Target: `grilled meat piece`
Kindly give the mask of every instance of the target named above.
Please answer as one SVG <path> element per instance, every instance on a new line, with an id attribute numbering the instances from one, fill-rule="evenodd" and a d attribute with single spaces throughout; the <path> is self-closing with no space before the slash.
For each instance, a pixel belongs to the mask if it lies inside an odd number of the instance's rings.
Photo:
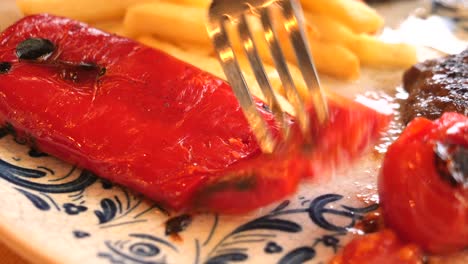
<path id="1" fill-rule="evenodd" d="M 403 82 L 405 90 L 409 93 L 409 97 L 402 105 L 402 121 L 406 124 L 416 117 L 421 116 L 434 120 L 439 117 L 445 112 L 457 112 L 466 115 L 468 114 L 468 49 L 459 54 L 438 59 L 430 60 L 415 65 L 404 74 Z"/>

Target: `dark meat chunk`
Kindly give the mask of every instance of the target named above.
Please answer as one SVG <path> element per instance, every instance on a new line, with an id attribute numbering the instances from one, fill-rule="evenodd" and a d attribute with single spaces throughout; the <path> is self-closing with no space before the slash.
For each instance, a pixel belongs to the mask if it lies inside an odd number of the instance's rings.
<path id="1" fill-rule="evenodd" d="M 457 112 L 466 115 L 468 114 L 468 49 L 460 54 L 438 59 L 426 61 L 415 65 L 405 72 L 403 80 L 404 88 L 409 94 L 408 99 L 402 103 L 402 121 L 406 124 L 416 117 L 422 116 L 432 120 L 438 118 L 445 112 Z"/>

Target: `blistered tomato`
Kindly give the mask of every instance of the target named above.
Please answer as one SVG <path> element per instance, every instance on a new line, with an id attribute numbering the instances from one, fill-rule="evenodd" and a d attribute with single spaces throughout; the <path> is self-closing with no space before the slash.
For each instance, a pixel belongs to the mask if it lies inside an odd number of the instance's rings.
<path id="1" fill-rule="evenodd" d="M 468 117 L 455 113 L 446 113 L 440 119 L 433 121 L 422 118 L 418 118 L 411 122 L 400 137 L 389 149 L 385 157 L 379 180 L 379 192 L 383 215 L 386 225 L 394 230 L 403 240 L 419 244 L 426 252 L 443 254 L 463 249 L 468 246 Z"/>

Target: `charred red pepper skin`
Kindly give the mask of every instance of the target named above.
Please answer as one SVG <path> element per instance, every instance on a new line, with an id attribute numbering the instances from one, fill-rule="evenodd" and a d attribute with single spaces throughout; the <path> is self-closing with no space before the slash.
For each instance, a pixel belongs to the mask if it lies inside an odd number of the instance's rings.
<path id="1" fill-rule="evenodd" d="M 262 155 L 229 85 L 225 82 L 203 71 L 163 53 L 125 38 L 108 34 L 71 20 L 48 15 L 37 15 L 23 18 L 0 35 L 0 62 L 9 62 L 12 66 L 8 73 L 0 75 L 0 118 L 14 127 L 17 133 L 33 139 L 34 146 L 43 151 L 91 171 L 98 175 L 136 190 L 174 210 L 206 210 L 235 213 L 245 212 L 279 199 L 294 192 L 301 177 L 311 171 L 311 165 L 293 155 L 277 160 Z M 333 120 L 328 126 L 333 138 L 341 138 L 358 129 L 361 135 L 352 142 L 333 140 L 331 146 L 321 131 L 324 155 L 347 147 L 361 151 L 369 141 L 378 137 L 378 132 L 387 122 L 388 118 L 360 104 L 336 97 L 330 101 L 331 110 L 341 119 L 356 117 L 365 123 L 348 122 L 346 127 Z M 15 54 L 15 48 L 21 41 L 32 37 L 47 38 L 58 47 L 48 60 L 93 63 L 106 71 L 102 76 L 82 75 L 75 81 L 63 77 L 63 69 L 19 60 Z M 274 117 L 262 108 L 262 103 L 258 101 L 259 109 L 271 124 Z M 273 134 L 278 130 L 272 125 Z"/>
<path id="2" fill-rule="evenodd" d="M 440 175 L 435 165 L 436 157 L 434 150 L 437 143 L 457 145 L 468 149 L 468 117 L 455 113 L 445 113 L 442 117 L 434 121 L 423 118 L 416 118 L 408 126 L 397 141 L 391 145 L 385 157 L 379 180 L 379 192 L 381 205 L 385 223 L 388 227 L 393 229 L 403 240 L 418 244 L 427 252 L 435 254 L 445 254 L 463 249 L 468 246 L 468 188 L 462 186 L 454 186 Z M 466 163 L 467 156 L 465 154 L 464 158 Z"/>

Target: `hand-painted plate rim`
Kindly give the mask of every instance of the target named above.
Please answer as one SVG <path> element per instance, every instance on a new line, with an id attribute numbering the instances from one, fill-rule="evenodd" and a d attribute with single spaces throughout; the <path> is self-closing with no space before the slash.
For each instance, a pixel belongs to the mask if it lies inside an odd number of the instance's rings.
<path id="1" fill-rule="evenodd" d="M 18 236 L 13 229 L 9 229 L 3 218 L 0 225 L 0 242 L 29 262 L 34 263 L 42 264 L 59 263 L 53 256 L 49 255 L 45 252 L 38 250 L 32 244 L 27 241 L 26 237 L 22 236 Z"/>

